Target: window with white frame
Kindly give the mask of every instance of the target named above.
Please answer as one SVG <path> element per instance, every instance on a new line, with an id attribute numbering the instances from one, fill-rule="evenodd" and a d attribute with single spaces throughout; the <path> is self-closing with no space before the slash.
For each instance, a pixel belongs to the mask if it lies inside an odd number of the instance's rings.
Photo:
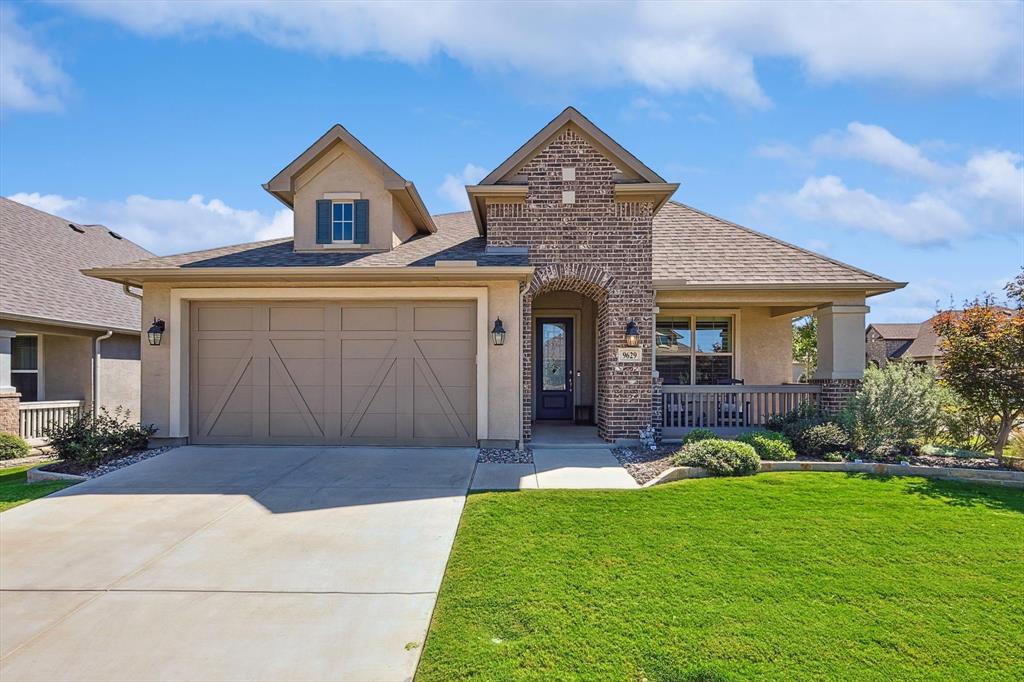
<path id="1" fill-rule="evenodd" d="M 734 379 L 734 336 L 735 320 L 733 315 L 710 316 L 678 315 L 658 317 L 656 327 L 655 368 L 666 385 L 711 385 L 732 383 Z"/>
<path id="2" fill-rule="evenodd" d="M 21 394 L 20 402 L 35 402 L 39 400 L 39 337 L 32 335 L 18 335 L 11 339 L 11 382 L 16 391 Z"/>
<path id="3" fill-rule="evenodd" d="M 354 226 L 354 210 L 352 201 L 334 201 L 332 205 L 332 242 L 337 243 L 353 242 Z"/>

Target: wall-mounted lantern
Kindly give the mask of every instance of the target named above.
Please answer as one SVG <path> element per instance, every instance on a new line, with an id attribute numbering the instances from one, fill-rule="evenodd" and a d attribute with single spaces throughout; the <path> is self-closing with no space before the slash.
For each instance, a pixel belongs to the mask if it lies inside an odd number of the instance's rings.
<path id="1" fill-rule="evenodd" d="M 491 334 L 493 344 L 497 346 L 504 345 L 506 335 L 506 331 L 500 318 L 496 318 Z"/>
<path id="2" fill-rule="evenodd" d="M 156 318 L 155 317 L 153 323 L 147 331 L 148 341 L 151 346 L 160 346 L 165 329 L 165 322 Z"/>
<path id="3" fill-rule="evenodd" d="M 626 345 L 630 347 L 634 347 L 638 346 L 640 333 L 637 324 L 632 319 L 627 323 L 625 332 L 626 336 Z"/>

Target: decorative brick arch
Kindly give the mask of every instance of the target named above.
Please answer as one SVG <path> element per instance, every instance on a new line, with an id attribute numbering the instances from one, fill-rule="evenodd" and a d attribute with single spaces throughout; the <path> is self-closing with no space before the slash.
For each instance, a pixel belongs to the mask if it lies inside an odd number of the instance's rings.
<path id="1" fill-rule="evenodd" d="M 533 348 L 533 302 L 541 294 L 556 291 L 568 291 L 580 294 L 595 301 L 597 305 L 597 337 L 595 344 L 600 359 L 596 368 L 597 392 L 596 418 L 599 434 L 603 439 L 612 437 L 609 421 L 611 406 L 608 399 L 608 356 L 611 340 L 614 336 L 609 329 L 608 301 L 614 290 L 615 278 L 602 269 L 593 265 L 578 263 L 557 263 L 540 267 L 535 272 L 522 297 L 523 343 L 524 352 L 523 373 L 523 426 L 524 440 L 530 440 L 532 435 L 534 367 Z"/>
<path id="2" fill-rule="evenodd" d="M 578 293 L 600 302 L 606 299 L 614 284 L 614 278 L 604 270 L 589 264 L 569 263 L 565 264 L 554 264 L 542 267 L 535 272 L 526 293 L 531 300 L 539 295 L 550 291 L 563 290 Z"/>

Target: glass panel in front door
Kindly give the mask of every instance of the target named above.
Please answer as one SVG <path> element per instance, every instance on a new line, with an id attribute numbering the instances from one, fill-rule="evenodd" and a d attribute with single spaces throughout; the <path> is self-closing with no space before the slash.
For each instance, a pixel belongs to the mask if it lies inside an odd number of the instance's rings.
<path id="1" fill-rule="evenodd" d="M 561 391 L 567 389 L 566 327 L 565 323 L 544 322 L 542 326 L 543 360 L 543 384 L 542 389 L 548 391 Z"/>

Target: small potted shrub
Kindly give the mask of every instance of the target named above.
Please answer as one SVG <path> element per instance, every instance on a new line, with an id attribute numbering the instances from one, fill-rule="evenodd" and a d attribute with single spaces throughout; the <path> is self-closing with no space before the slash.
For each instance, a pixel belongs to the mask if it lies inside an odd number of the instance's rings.
<path id="1" fill-rule="evenodd" d="M 752 446 L 746 443 L 715 438 L 700 440 L 684 446 L 674 455 L 674 463 L 680 466 L 704 467 L 714 476 L 737 476 L 754 474 L 760 469 L 760 459 Z"/>

